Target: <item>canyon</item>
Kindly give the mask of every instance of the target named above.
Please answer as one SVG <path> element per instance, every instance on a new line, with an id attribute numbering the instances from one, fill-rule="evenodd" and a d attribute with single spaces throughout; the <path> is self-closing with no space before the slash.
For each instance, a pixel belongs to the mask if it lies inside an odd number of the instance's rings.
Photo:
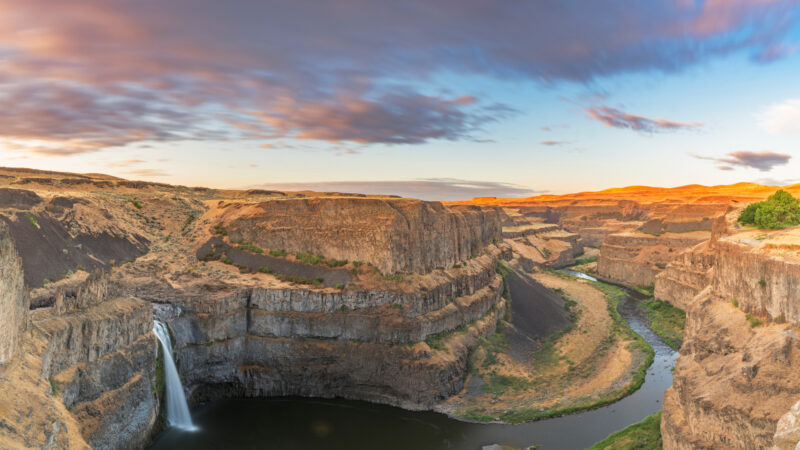
<path id="1" fill-rule="evenodd" d="M 559 278 L 554 270 L 576 264 L 599 279 L 651 294 L 686 311 L 687 325 L 671 388 L 664 395 L 661 429 L 665 448 L 793 448 L 799 440 L 800 385 L 792 377 L 800 363 L 799 235 L 796 229 L 765 231 L 742 227 L 735 221 L 744 205 L 768 197 L 776 188 L 751 184 L 708 187 L 694 185 L 670 189 L 642 187 L 522 199 L 480 198 L 462 202 L 427 202 L 404 198 L 330 192 L 205 189 L 125 180 L 109 176 L 0 168 L 0 448 L 143 448 L 165 427 L 163 354 L 152 331 L 154 318 L 167 324 L 181 381 L 192 406 L 229 398 L 295 396 L 368 401 L 413 410 L 437 410 L 456 416 L 469 392 L 475 355 L 486 360 L 486 342 L 521 325 L 509 319 L 508 266 L 523 281 L 579 299 L 580 320 L 595 324 L 571 333 L 576 361 L 597 364 L 607 382 L 572 388 L 575 399 L 626 387 L 647 356 L 632 349 L 633 336 L 608 348 L 623 364 L 598 363 L 583 353 L 609 336 L 589 329 L 610 330 L 603 295 L 588 285 Z M 546 337 L 566 327 L 562 299 L 554 297 L 534 312 L 549 317 L 527 336 L 523 353 L 539 348 Z M 497 396 L 477 402 L 500 418 Z M 537 400 L 543 405 L 557 404 L 554 395 Z"/>

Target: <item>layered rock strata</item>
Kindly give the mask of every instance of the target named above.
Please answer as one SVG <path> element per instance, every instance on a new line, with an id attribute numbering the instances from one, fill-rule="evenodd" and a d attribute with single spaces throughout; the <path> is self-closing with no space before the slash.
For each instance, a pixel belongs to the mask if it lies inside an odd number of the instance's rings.
<path id="1" fill-rule="evenodd" d="M 486 246 L 500 241 L 500 220 L 497 212 L 478 207 L 458 205 L 446 207 L 439 203 L 405 199 L 375 198 L 301 198 L 251 203 L 230 202 L 219 205 L 216 212 L 219 225 L 224 227 L 232 241 L 243 240 L 267 249 L 284 250 L 291 253 L 308 252 L 334 259 L 371 262 L 384 273 L 407 272 L 427 273 L 438 268 L 446 268 L 481 253 Z"/>
<path id="2" fill-rule="evenodd" d="M 500 249 L 490 246 L 490 252 L 466 262 L 464 267 L 434 272 L 424 276 L 414 289 L 352 289 L 338 290 L 306 288 L 278 289 L 223 287 L 176 292 L 150 285 L 130 286 L 139 295 L 154 301 L 168 301 L 181 308 L 181 314 L 166 321 L 174 334 L 178 368 L 195 401 L 221 395 L 263 396 L 274 395 L 338 396 L 393 404 L 416 409 L 429 407 L 461 389 L 466 367 L 466 355 L 479 337 L 491 333 L 504 307 L 502 278 L 494 272 Z M 442 341 L 448 350 L 432 348 L 424 340 Z"/>
<path id="3" fill-rule="evenodd" d="M 666 233 L 659 235 L 652 235 L 640 232 L 628 232 L 608 235 L 601 248 L 597 264 L 598 275 L 602 278 L 615 283 L 637 286 L 647 286 L 653 284 L 658 273 L 666 268 L 668 263 L 679 253 L 710 238 L 710 232 L 670 233 Z"/>

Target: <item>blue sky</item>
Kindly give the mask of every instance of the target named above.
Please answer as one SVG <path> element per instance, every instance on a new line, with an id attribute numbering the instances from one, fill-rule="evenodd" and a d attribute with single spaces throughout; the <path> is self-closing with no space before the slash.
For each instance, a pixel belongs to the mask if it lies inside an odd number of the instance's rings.
<path id="1" fill-rule="evenodd" d="M 668 186 L 756 181 L 779 184 L 800 182 L 800 82 L 800 27 L 797 1 L 706 1 L 497 3 L 475 0 L 456 2 L 363 2 L 356 0 L 328 3 L 231 1 L 222 10 L 217 2 L 62 2 L 5 0 L 0 25 L 0 119 L 0 164 L 80 172 L 100 172 L 134 179 L 229 188 L 260 186 L 288 189 L 352 190 L 440 199 L 468 198 L 474 195 L 521 196 L 544 192 L 562 193 L 638 184 Z"/>

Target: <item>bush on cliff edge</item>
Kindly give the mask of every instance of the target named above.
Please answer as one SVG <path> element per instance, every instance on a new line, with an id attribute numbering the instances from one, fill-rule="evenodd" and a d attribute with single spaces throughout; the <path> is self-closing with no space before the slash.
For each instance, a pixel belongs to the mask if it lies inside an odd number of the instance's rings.
<path id="1" fill-rule="evenodd" d="M 739 216 L 738 221 L 743 224 L 754 225 L 760 228 L 769 229 L 778 229 L 793 226 L 800 224 L 800 202 L 786 191 L 779 190 L 765 201 L 749 204 Z"/>

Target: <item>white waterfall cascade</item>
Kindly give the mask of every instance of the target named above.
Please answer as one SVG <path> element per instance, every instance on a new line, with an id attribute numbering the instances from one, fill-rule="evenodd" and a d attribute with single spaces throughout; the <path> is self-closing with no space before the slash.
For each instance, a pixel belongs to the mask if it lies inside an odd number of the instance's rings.
<path id="1" fill-rule="evenodd" d="M 197 427 L 193 424 L 184 392 L 173 358 L 171 340 L 166 324 L 155 319 L 153 330 L 161 344 L 164 357 L 165 392 L 166 396 L 167 420 L 169 425 L 178 428 L 188 431 L 196 431 Z"/>

